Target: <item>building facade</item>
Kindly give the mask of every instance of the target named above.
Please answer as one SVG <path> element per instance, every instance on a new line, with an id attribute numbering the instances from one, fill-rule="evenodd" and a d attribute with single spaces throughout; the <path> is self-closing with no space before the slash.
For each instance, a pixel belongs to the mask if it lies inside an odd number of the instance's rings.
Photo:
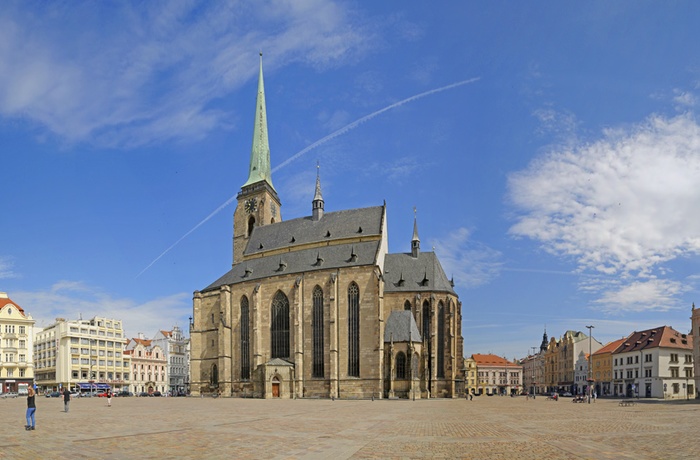
<path id="1" fill-rule="evenodd" d="M 521 365 L 507 360 L 506 358 L 491 354 L 474 354 L 470 357 L 475 361 L 478 381 L 478 389 L 475 394 L 484 395 L 519 395 L 523 390 L 523 369 Z"/>
<path id="2" fill-rule="evenodd" d="M 602 348 L 602 344 L 593 338 L 582 332 L 569 330 L 564 333 L 558 340 L 553 337 L 550 340 L 545 353 L 545 379 L 548 392 L 558 391 L 575 393 L 577 389 L 575 378 L 576 362 L 579 358 L 580 352 L 588 353 L 589 351 L 594 352 Z"/>
<path id="3" fill-rule="evenodd" d="M 416 221 L 407 253 L 389 254 L 386 205 L 326 213 L 318 174 L 309 216 L 283 221 L 280 197 L 272 183 L 262 67 L 261 60 L 253 141 L 248 178 L 239 191 L 233 218 L 233 262 L 231 270 L 205 288 L 194 293 L 191 332 L 191 394 L 220 392 L 224 395 L 269 398 L 319 397 L 324 398 L 457 397 L 463 387 L 463 351 L 461 304 L 452 283 L 445 274 L 434 252 L 421 252 Z"/>
<path id="4" fill-rule="evenodd" d="M 693 369 L 694 381 L 694 386 L 696 393 L 696 397 L 700 399 L 700 309 L 696 309 L 695 305 L 693 302 L 691 313 L 691 332 L 693 336 L 699 338 L 693 340 L 693 359 L 694 365 Z"/>
<path id="5" fill-rule="evenodd" d="M 613 394 L 617 396 L 674 399 L 695 399 L 695 390 L 693 349 L 693 336 L 681 333 L 668 326 L 664 326 L 632 333 L 612 354 L 613 362 Z"/>
<path id="6" fill-rule="evenodd" d="M 623 338 L 608 343 L 604 347 L 593 353 L 591 361 L 593 370 L 592 375 L 594 382 L 594 386 L 596 393 L 600 396 L 608 396 L 613 394 L 613 362 L 612 353 L 627 339 Z"/>
<path id="7" fill-rule="evenodd" d="M 55 323 L 37 332 L 34 345 L 36 383 L 41 391 L 57 391 L 64 387 L 84 392 L 111 388 L 114 392 L 128 388 L 130 379 L 130 359 L 124 352 L 126 341 L 123 333 L 121 320 L 99 317 L 88 320 L 76 320 L 72 321 L 57 317 Z"/>
<path id="8" fill-rule="evenodd" d="M 164 350 L 158 345 L 154 344 L 152 340 L 145 339 L 144 335 L 139 333 L 139 337 L 130 339 L 127 344 L 125 354 L 131 357 L 131 371 L 132 379 L 130 389 L 135 395 L 144 394 L 150 395 L 157 394 L 165 395 L 169 390 L 168 363 Z"/>
<path id="9" fill-rule="evenodd" d="M 153 345 L 159 346 L 163 351 L 167 365 L 166 373 L 168 377 L 168 391 L 172 394 L 181 394 L 187 392 L 187 388 L 189 372 L 189 363 L 187 350 L 189 345 L 189 339 L 184 336 L 181 329 L 176 326 L 170 331 L 166 331 L 162 330 L 157 332 L 152 340 Z"/>
<path id="10" fill-rule="evenodd" d="M 28 387 L 33 384 L 34 376 L 32 333 L 33 327 L 35 322 L 30 315 L 10 299 L 7 293 L 0 291 L 0 393 L 16 392 L 25 395 Z"/>
<path id="11" fill-rule="evenodd" d="M 476 362 L 471 356 L 464 360 L 465 374 L 465 388 L 466 394 L 477 394 L 479 386 L 478 376 Z"/>

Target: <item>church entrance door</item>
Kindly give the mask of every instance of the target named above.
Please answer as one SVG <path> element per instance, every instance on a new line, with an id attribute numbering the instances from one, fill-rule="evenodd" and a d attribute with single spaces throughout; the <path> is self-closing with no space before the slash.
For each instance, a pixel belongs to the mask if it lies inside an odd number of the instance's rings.
<path id="1" fill-rule="evenodd" d="M 280 396 L 280 385 L 279 380 L 278 382 L 276 378 L 272 382 L 272 397 L 275 398 L 279 398 Z"/>

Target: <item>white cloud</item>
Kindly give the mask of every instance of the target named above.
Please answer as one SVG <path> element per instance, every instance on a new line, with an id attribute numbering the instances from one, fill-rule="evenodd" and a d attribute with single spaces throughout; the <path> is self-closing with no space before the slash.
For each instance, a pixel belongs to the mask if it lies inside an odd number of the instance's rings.
<path id="1" fill-rule="evenodd" d="M 16 277 L 16 275 L 13 268 L 13 264 L 10 258 L 6 257 L 0 256 L 0 279 L 7 279 Z"/>
<path id="2" fill-rule="evenodd" d="M 187 293 L 179 293 L 141 303 L 128 298 L 115 298 L 99 289 L 80 282 L 63 280 L 56 283 L 46 290 L 30 292 L 26 291 L 13 292 L 12 297 L 25 311 L 32 315 L 37 327 L 44 327 L 50 325 L 59 317 L 74 320 L 79 318 L 88 319 L 98 316 L 122 320 L 124 330 L 127 337 L 134 337 L 141 331 L 148 337 L 152 337 L 158 330 L 168 330 L 177 325 L 186 330 L 188 318 L 192 312 L 191 295 Z"/>
<path id="3" fill-rule="evenodd" d="M 487 283 L 499 275 L 502 264 L 501 260 L 501 253 L 484 245 L 471 240 L 469 230 L 465 228 L 458 228 L 445 237 L 436 239 L 429 242 L 434 248 L 435 252 L 438 256 L 445 272 L 448 277 L 453 277 L 456 284 L 469 288 L 476 287 Z"/>
<path id="4" fill-rule="evenodd" d="M 608 290 L 603 293 L 603 296 L 596 301 L 602 308 L 603 311 L 610 313 L 616 313 L 628 311 L 667 311 L 678 307 L 676 297 L 678 294 L 688 290 L 679 282 L 668 280 L 652 279 L 645 281 L 634 281 L 617 289 Z"/>
<path id="5" fill-rule="evenodd" d="M 257 52 L 262 49 L 266 55 L 266 70 L 295 61 L 321 67 L 340 65 L 353 60 L 369 49 L 373 34 L 345 6 L 319 0 L 295 1 L 220 3 L 189 3 L 177 1 L 137 4 L 90 2 L 78 4 L 58 4 L 33 8 L 23 2 L 4 6 L 4 14 L 0 21 L 0 61 L 13 64 L 0 67 L 0 115 L 7 118 L 17 118 L 36 123 L 70 142 L 86 141 L 104 145 L 135 145 L 170 139 L 201 137 L 212 129 L 227 122 L 228 115 L 209 105 L 248 80 L 257 73 Z"/>
<path id="6" fill-rule="evenodd" d="M 664 263 L 682 256 L 700 255 L 700 219 L 695 218 L 700 195 L 700 127 L 690 115 L 683 115 L 671 119 L 655 116 L 632 128 L 605 131 L 603 139 L 587 144 L 580 144 L 555 150 L 530 164 L 528 168 L 509 177 L 509 195 L 519 214 L 509 232 L 515 236 L 532 238 L 541 242 L 547 252 L 574 258 L 580 271 L 619 276 L 624 283 L 615 293 L 609 292 L 600 300 L 619 309 L 645 309 L 649 303 L 660 305 L 682 290 L 675 283 L 649 279 L 655 271 L 665 275 Z M 648 303 L 642 302 L 642 294 L 646 294 Z"/>
<path id="7" fill-rule="evenodd" d="M 674 103 L 675 103 L 683 108 L 693 107 L 696 103 L 696 98 L 692 93 L 678 89 L 674 89 L 674 95 L 673 99 Z"/>

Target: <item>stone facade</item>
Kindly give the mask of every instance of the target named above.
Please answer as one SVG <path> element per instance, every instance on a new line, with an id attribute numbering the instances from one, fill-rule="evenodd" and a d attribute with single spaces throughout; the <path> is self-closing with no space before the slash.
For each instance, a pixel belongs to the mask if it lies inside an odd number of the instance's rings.
<path id="1" fill-rule="evenodd" d="M 421 251 L 415 221 L 410 253 L 389 254 L 386 205 L 326 213 L 318 176 L 310 216 L 282 221 L 281 202 L 271 182 L 262 72 L 261 66 L 252 153 L 248 179 L 241 189 L 233 219 L 233 262 L 231 270 L 193 296 L 193 319 L 190 325 L 191 353 L 191 394 L 220 393 L 227 396 L 296 398 L 301 397 L 338 398 L 431 397 L 457 397 L 462 383 L 461 303 L 434 253 Z"/>

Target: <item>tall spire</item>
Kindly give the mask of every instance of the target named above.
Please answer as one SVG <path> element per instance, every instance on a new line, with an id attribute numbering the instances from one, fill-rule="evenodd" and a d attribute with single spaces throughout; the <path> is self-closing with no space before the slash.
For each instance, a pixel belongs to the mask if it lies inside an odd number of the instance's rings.
<path id="1" fill-rule="evenodd" d="M 271 178 L 270 163 L 270 153 L 267 124 L 265 97 L 263 77 L 262 56 L 262 52 L 260 52 L 260 65 L 254 129 L 250 162 L 249 177 L 243 187 L 253 184 L 260 181 L 266 181 L 270 187 L 274 190 Z"/>
<path id="2" fill-rule="evenodd" d="M 411 240 L 412 257 L 417 258 L 419 254 L 420 250 L 420 240 L 418 235 L 417 222 L 417 211 L 415 206 L 414 209 L 414 225 L 412 241 Z"/>
<path id="3" fill-rule="evenodd" d="M 324 202 L 321 191 L 320 176 L 320 167 L 317 161 L 317 174 L 315 190 L 315 194 L 312 203 L 312 220 L 316 221 L 321 219 L 323 215 L 324 209 Z"/>

